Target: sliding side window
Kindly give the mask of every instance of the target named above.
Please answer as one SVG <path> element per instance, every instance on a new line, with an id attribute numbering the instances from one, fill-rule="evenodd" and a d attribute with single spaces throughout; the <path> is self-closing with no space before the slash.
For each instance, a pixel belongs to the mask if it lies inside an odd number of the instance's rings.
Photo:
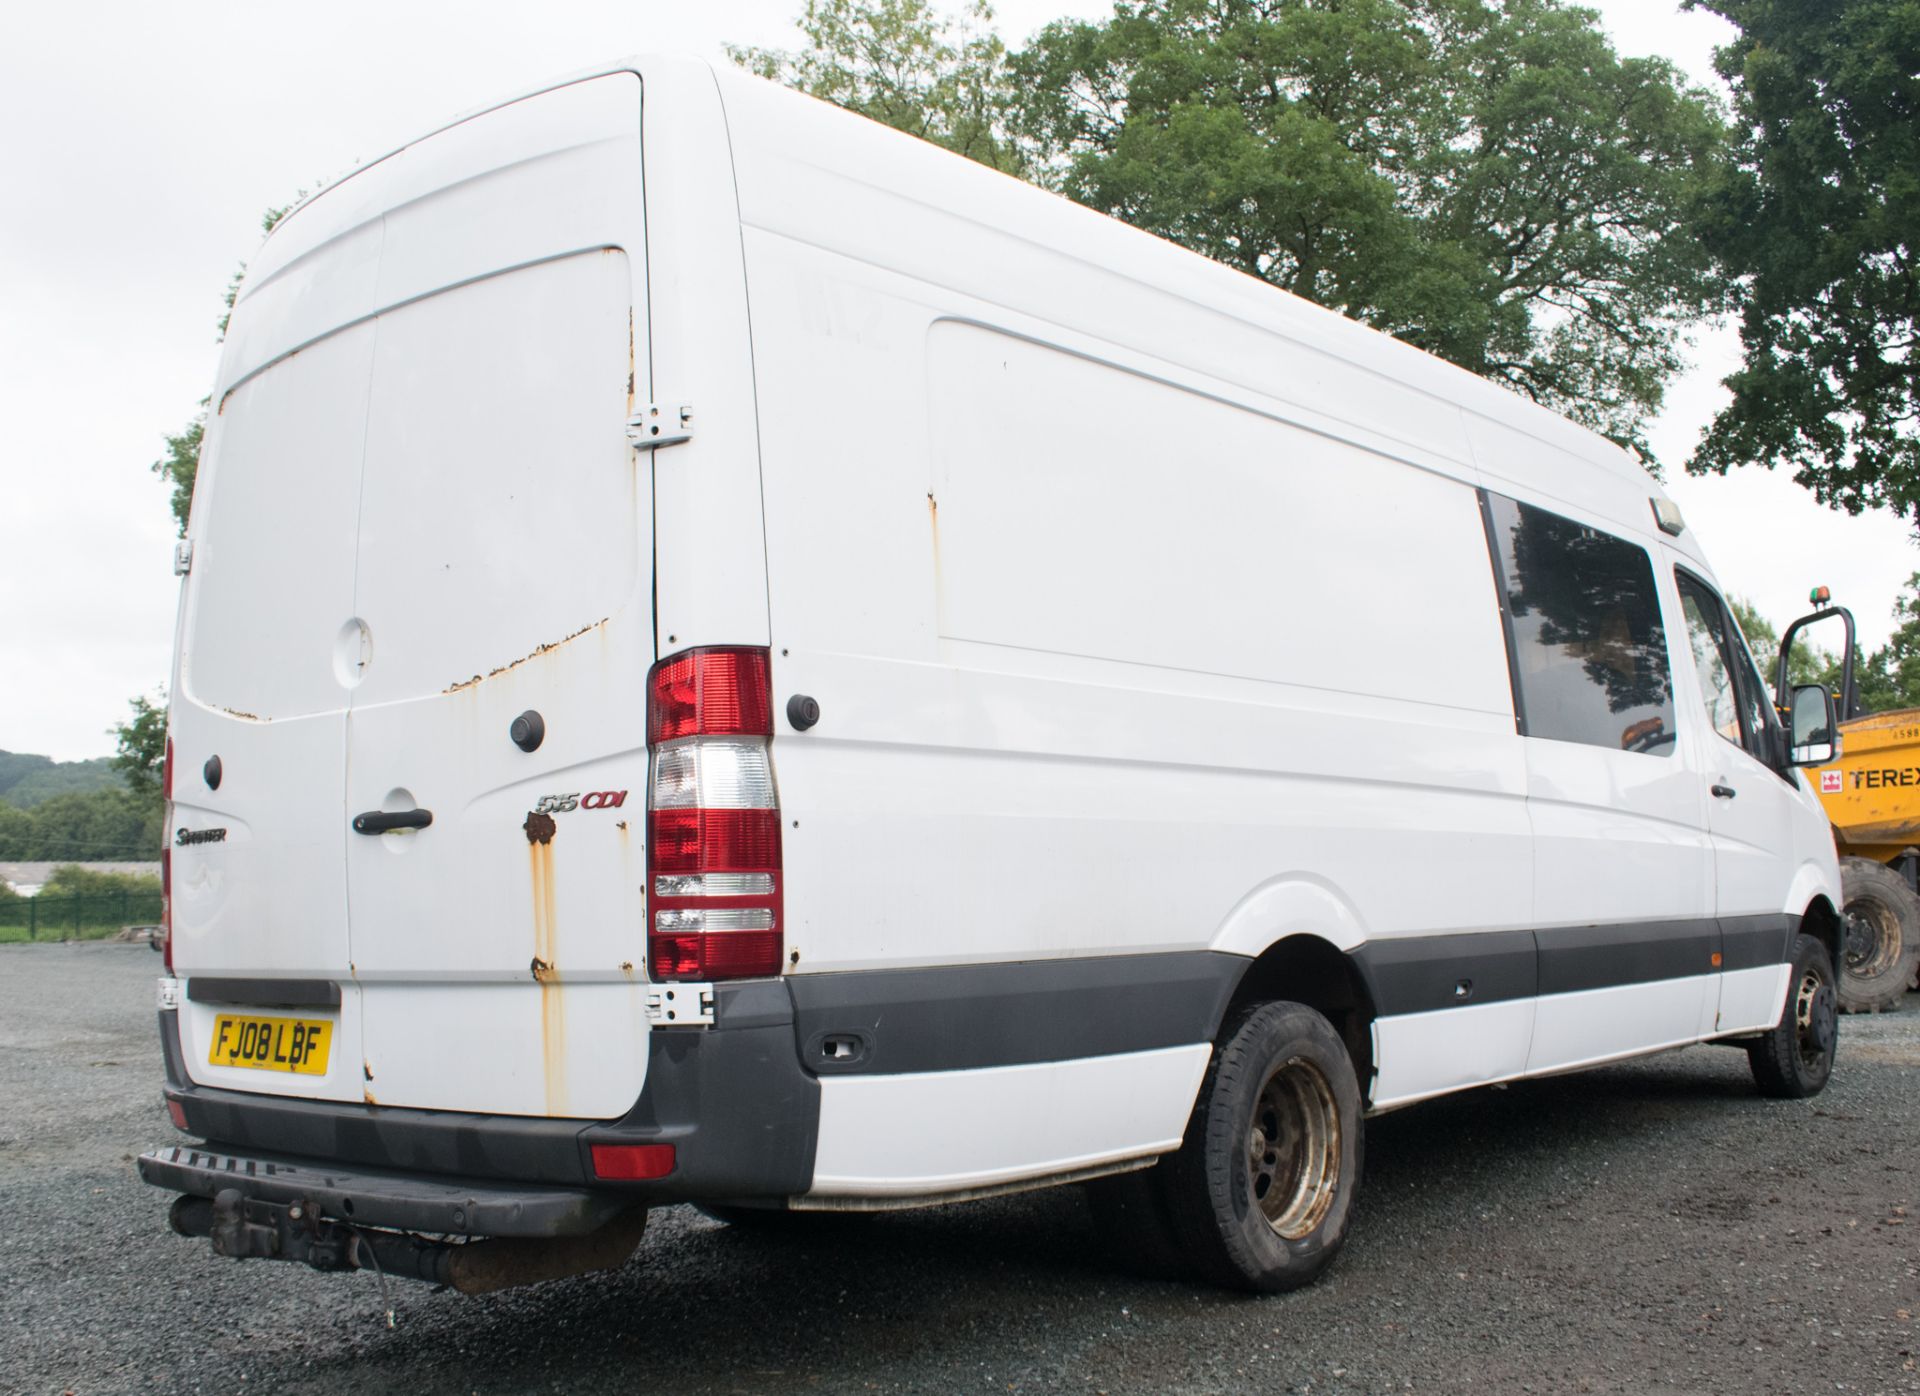
<path id="1" fill-rule="evenodd" d="M 1516 699 L 1523 735 L 1663 756 L 1674 751 L 1675 725 L 1670 664 L 1651 560 L 1643 547 L 1556 514 L 1489 492 L 1486 518 L 1510 628 Z"/>

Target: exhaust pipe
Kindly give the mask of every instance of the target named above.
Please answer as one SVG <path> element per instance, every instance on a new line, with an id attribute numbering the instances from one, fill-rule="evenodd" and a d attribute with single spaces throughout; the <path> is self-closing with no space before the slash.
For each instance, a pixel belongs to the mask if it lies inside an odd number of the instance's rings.
<path id="1" fill-rule="evenodd" d="M 257 1258 L 298 1261 L 324 1271 L 375 1269 L 378 1273 L 444 1285 L 464 1294 L 481 1294 L 618 1267 L 633 1255 L 645 1231 L 647 1209 L 635 1207 L 585 1235 L 538 1238 L 493 1238 L 453 1244 L 406 1233 L 354 1227 L 321 1216 L 309 1203 L 280 1204 L 245 1198 L 237 1189 L 224 1189 L 212 1199 L 190 1195 L 176 1197 L 168 1223 L 181 1236 L 209 1238 L 216 1253 L 238 1259 Z"/>

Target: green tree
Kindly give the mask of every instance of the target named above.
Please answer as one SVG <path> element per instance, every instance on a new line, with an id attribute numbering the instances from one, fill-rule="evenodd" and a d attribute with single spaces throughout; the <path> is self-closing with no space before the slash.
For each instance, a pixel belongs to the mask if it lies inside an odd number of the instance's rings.
<path id="1" fill-rule="evenodd" d="M 1704 238 L 1738 284 L 1744 365 L 1726 381 L 1734 397 L 1716 418 L 1687 467 L 1698 474 L 1749 464 L 1786 465 L 1822 502 L 1852 512 L 1885 506 L 1920 526 L 1920 161 L 1920 1 L 1899 0 L 1686 0 L 1732 21 L 1739 36 L 1716 55 L 1716 67 L 1734 90 L 1737 152 L 1703 224 Z"/>
<path id="2" fill-rule="evenodd" d="M 104 861 L 149 860 L 157 857 L 162 843 L 163 808 L 158 798 L 143 798 L 122 790 L 55 796 L 27 811 L 0 804 L 0 861 Z"/>
<path id="3" fill-rule="evenodd" d="M 1862 710 L 1871 713 L 1920 707 L 1920 573 L 1914 573 L 1893 606 L 1894 629 L 1887 644 L 1871 652 L 1856 654 L 1855 683 Z M 1842 680 L 1842 656 L 1810 643 L 1811 630 L 1796 639 L 1789 661 L 1790 683 L 1820 683 L 1838 694 Z M 1770 686 L 1773 681 L 1779 638 L 1773 626 L 1749 603 L 1734 597 L 1729 603 Z M 1823 622 L 1838 636 L 1839 622 Z"/>
<path id="4" fill-rule="evenodd" d="M 1125 0 L 1105 22 L 1056 21 L 1012 61 L 1021 132 L 1035 144 L 1050 179 L 1073 198 L 1363 321 L 1528 395 L 1646 453 L 1643 429 L 1681 363 L 1680 333 L 1724 296 L 1690 222 L 1723 157 L 1728 136 L 1716 104 L 1663 60 L 1620 58 L 1587 10 L 1534 0 Z"/>
<path id="5" fill-rule="evenodd" d="M 1005 46 L 990 27 L 994 16 L 986 0 L 967 0 L 959 18 L 950 18 L 927 0 L 810 0 L 798 25 L 807 43 L 798 51 L 729 46 L 732 59 L 750 70 L 1012 174 L 1025 173 L 1025 158 L 1006 132 L 1005 119 L 1012 106 Z"/>
<path id="6" fill-rule="evenodd" d="M 79 896 L 101 897 L 126 893 L 144 896 L 158 895 L 161 890 L 160 879 L 155 875 L 107 872 L 80 866 L 62 864 L 55 867 L 39 895 L 51 898 Z"/>
<path id="7" fill-rule="evenodd" d="M 1728 604 L 1770 692 L 1776 678 L 1780 633 L 1751 601 L 1737 596 L 1728 596 Z M 1837 656 L 1819 647 L 1803 637 L 1811 632 L 1802 632 L 1789 659 L 1789 679 L 1791 684 L 1822 683 L 1837 689 L 1839 660 Z"/>
<path id="8" fill-rule="evenodd" d="M 165 436 L 166 453 L 150 467 L 170 488 L 170 504 L 179 535 L 184 537 L 188 524 L 193 492 L 210 399 L 202 398 L 196 413 L 179 433 Z M 231 277 L 223 299 L 223 310 L 217 322 L 216 342 L 224 340 L 245 270 L 244 262 Z M 279 221 L 306 196 L 307 191 L 300 190 L 291 204 L 267 209 L 261 218 L 262 234 L 270 234 Z"/>
<path id="9" fill-rule="evenodd" d="M 1920 707 L 1920 572 L 1910 577 L 1903 595 L 1896 599 L 1893 616 L 1895 628 L 1887 644 L 1875 651 L 1858 665 L 1856 677 L 1862 707 L 1870 713 Z"/>
<path id="10" fill-rule="evenodd" d="M 113 768 L 120 774 L 128 789 L 141 798 L 156 799 L 160 796 L 167 727 L 167 707 L 163 696 L 157 705 L 143 695 L 130 699 L 131 719 L 112 729 L 117 741 L 117 751 L 111 759 Z"/>
<path id="11" fill-rule="evenodd" d="M 179 433 L 165 437 L 166 453 L 150 467 L 170 488 L 169 501 L 179 535 L 184 537 L 189 517 L 193 490 L 205 427 L 207 400 L 203 398 L 198 412 Z"/>

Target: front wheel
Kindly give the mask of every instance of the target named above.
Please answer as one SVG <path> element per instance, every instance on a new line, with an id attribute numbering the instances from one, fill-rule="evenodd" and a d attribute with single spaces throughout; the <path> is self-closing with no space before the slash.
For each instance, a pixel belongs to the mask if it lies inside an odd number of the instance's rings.
<path id="1" fill-rule="evenodd" d="M 1838 1011 L 1833 967 L 1827 949 L 1811 937 L 1801 933 L 1795 941 L 1785 1007 L 1777 1027 L 1748 1045 L 1750 1064 L 1761 1093 L 1774 1098 L 1791 1099 L 1810 1097 L 1823 1089 L 1830 1076 L 1837 1046 Z"/>
<path id="2" fill-rule="evenodd" d="M 1353 1062 L 1341 1037 L 1322 1014 L 1300 1003 L 1278 1002 L 1250 1006 L 1227 1024 L 1201 1089 L 1182 1148 L 1162 1165 L 1161 1185 L 1172 1232 L 1198 1273 L 1217 1284 L 1260 1292 L 1294 1289 L 1313 1280 L 1333 1259 L 1344 1241 L 1359 1180 L 1362 1156 L 1361 1099 Z"/>

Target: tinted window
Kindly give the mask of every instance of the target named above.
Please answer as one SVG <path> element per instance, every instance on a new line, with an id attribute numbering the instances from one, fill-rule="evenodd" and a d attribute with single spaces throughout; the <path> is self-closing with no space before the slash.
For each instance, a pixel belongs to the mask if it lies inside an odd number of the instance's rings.
<path id="1" fill-rule="evenodd" d="M 1721 737 L 1738 746 L 1742 741 L 1740 705 L 1730 665 L 1728 645 L 1713 600 L 1682 573 L 1678 579 L 1696 673 L 1699 681 L 1708 722 Z"/>
<path id="2" fill-rule="evenodd" d="M 1518 696 L 1526 735 L 1666 756 L 1674 750 L 1674 716 L 1670 666 L 1651 562 L 1644 548 L 1560 516 L 1496 495 L 1489 495 L 1490 523 L 1512 626 Z"/>
<path id="3" fill-rule="evenodd" d="M 1766 760 L 1766 732 L 1770 719 L 1769 704 L 1761 681 L 1724 605 L 1709 586 L 1684 571 L 1676 571 L 1691 647 L 1709 722 L 1724 739 L 1743 747 L 1760 760 Z"/>

